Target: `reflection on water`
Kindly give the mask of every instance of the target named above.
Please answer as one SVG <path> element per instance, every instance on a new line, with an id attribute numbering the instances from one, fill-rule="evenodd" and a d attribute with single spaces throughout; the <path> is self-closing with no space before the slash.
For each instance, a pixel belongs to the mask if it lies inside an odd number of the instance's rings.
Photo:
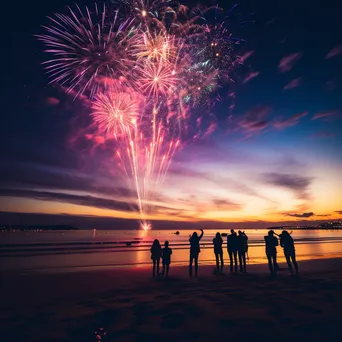
<path id="1" fill-rule="evenodd" d="M 193 232 L 188 230 L 180 231 L 180 235 L 175 235 L 173 231 L 145 231 L 141 230 L 133 231 L 112 231 L 90 230 L 91 231 L 49 232 L 0 232 L 0 270 L 14 270 L 75 267 L 121 265 L 143 265 L 151 263 L 149 250 L 153 240 L 157 237 L 163 245 L 165 240 L 170 241 L 170 246 L 173 250 L 172 265 L 184 265 L 188 263 L 189 257 L 189 235 Z M 342 231 L 294 231 L 292 235 L 296 243 L 297 260 L 301 260 L 319 258 L 342 257 Z M 268 232 L 264 230 L 246 230 L 249 240 L 249 264 L 266 263 L 265 251 L 263 237 Z M 200 264 L 214 264 L 214 257 L 212 240 L 217 230 L 205 230 L 205 234 L 201 242 Z M 282 248 L 278 246 L 278 256 L 280 263 L 285 261 Z M 224 245 L 224 258 L 227 265 L 227 253 Z"/>

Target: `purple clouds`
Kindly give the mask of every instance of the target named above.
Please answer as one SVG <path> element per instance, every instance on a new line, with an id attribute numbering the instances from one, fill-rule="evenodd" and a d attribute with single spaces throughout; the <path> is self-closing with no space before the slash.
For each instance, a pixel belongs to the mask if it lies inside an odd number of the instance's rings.
<path id="1" fill-rule="evenodd" d="M 287 72 L 290 71 L 301 58 L 303 54 L 301 53 L 303 52 L 297 52 L 299 53 L 295 53 L 287 55 L 280 60 L 278 67 L 278 71 L 281 73 Z"/>
<path id="2" fill-rule="evenodd" d="M 310 177 L 300 176 L 295 174 L 273 173 L 266 173 L 262 176 L 265 183 L 290 190 L 295 193 L 297 199 L 304 200 L 308 200 L 310 196 L 308 192 L 311 184 L 312 178 Z"/>
<path id="3" fill-rule="evenodd" d="M 342 54 L 342 45 L 334 47 L 331 51 L 330 49 L 329 53 L 325 56 L 325 59 L 329 59 L 339 55 Z"/>
<path id="4" fill-rule="evenodd" d="M 244 84 L 248 82 L 256 77 L 261 73 L 257 71 L 256 72 L 252 72 L 250 73 L 244 78 L 243 83 Z"/>
<path id="5" fill-rule="evenodd" d="M 308 112 L 305 111 L 305 112 L 298 113 L 292 116 L 287 119 L 280 119 L 276 120 L 273 124 L 275 128 L 279 129 L 283 129 L 289 127 L 297 125 L 299 123 L 300 119 L 308 115 Z"/>
<path id="6" fill-rule="evenodd" d="M 295 88 L 300 86 L 302 81 L 302 79 L 303 78 L 299 77 L 297 78 L 296 78 L 292 80 L 286 85 L 285 85 L 283 89 L 286 90 L 294 89 Z"/>

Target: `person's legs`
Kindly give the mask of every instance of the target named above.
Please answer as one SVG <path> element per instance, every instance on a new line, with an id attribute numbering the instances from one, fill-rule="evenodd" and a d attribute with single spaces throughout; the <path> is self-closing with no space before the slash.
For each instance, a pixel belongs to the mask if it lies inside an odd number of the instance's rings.
<path id="1" fill-rule="evenodd" d="M 167 264 L 166 267 L 166 277 L 168 277 L 169 271 L 169 264 Z"/>
<path id="2" fill-rule="evenodd" d="M 159 276 L 160 272 L 160 259 L 158 259 L 157 262 L 157 276 Z"/>
<path id="3" fill-rule="evenodd" d="M 192 276 L 192 271 L 193 257 L 191 253 L 190 255 L 189 270 L 189 275 Z"/>
<path id="4" fill-rule="evenodd" d="M 242 265 L 242 252 L 238 251 L 239 264 L 240 268 L 240 272 L 244 271 L 243 270 Z"/>
<path id="5" fill-rule="evenodd" d="M 229 255 L 230 263 L 230 271 L 232 274 L 233 270 L 233 253 L 232 251 L 228 251 Z"/>
<path id="6" fill-rule="evenodd" d="M 290 256 L 288 253 L 284 253 L 287 264 L 289 268 L 291 274 L 293 275 L 293 271 L 291 263 Z"/>
<path id="7" fill-rule="evenodd" d="M 275 253 L 272 257 L 273 262 L 274 274 L 275 275 L 277 275 L 277 270 L 278 272 L 279 267 L 277 263 L 277 256 Z"/>
<path id="8" fill-rule="evenodd" d="M 195 259 L 195 275 L 197 278 L 198 270 L 198 254 L 197 254 L 194 259 Z"/>
<path id="9" fill-rule="evenodd" d="M 234 256 L 235 270 L 236 273 L 238 270 L 237 255 L 237 251 L 235 251 L 233 252 Z"/>
<path id="10" fill-rule="evenodd" d="M 293 252 L 291 256 L 293 264 L 295 268 L 296 274 L 298 274 L 298 264 L 297 264 L 295 252 Z"/>
<path id="11" fill-rule="evenodd" d="M 156 260 L 153 259 L 153 278 L 155 278 L 156 264 Z"/>
<path id="12" fill-rule="evenodd" d="M 223 273 L 224 260 L 223 259 L 223 252 L 220 253 L 220 257 L 221 267 L 220 272 Z"/>
<path id="13" fill-rule="evenodd" d="M 218 272 L 220 272 L 219 263 L 219 257 L 218 253 L 215 253 L 216 263 L 216 267 Z"/>
<path id="14" fill-rule="evenodd" d="M 163 262 L 162 269 L 162 275 L 164 278 L 165 274 L 165 265 Z"/>
<path id="15" fill-rule="evenodd" d="M 247 273 L 246 272 L 246 254 L 244 251 L 242 254 L 243 268 L 243 272 Z"/>
<path id="16" fill-rule="evenodd" d="M 267 256 L 268 261 L 268 265 L 270 270 L 271 275 L 273 275 L 274 271 L 272 262 L 272 258 L 270 254 L 266 254 Z"/>

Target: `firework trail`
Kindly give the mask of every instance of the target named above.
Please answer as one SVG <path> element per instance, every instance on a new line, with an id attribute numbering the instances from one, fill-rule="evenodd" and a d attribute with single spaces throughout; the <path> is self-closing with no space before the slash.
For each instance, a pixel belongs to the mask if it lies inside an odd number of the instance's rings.
<path id="1" fill-rule="evenodd" d="M 46 52 L 54 57 L 44 63 L 52 82 L 58 83 L 67 89 L 67 93 L 75 93 L 76 97 L 87 96 L 92 103 L 91 108 L 93 121 L 99 132 L 105 138 L 115 139 L 117 147 L 114 153 L 129 185 L 135 191 L 142 224 L 144 228 L 150 227 L 148 217 L 152 210 L 156 192 L 164 180 L 174 155 L 181 146 L 183 134 L 187 129 L 191 107 L 210 103 L 213 94 L 219 87 L 221 82 L 230 78 L 230 73 L 236 64 L 235 42 L 222 21 L 218 24 L 210 24 L 205 18 L 206 13 L 213 9 L 217 15 L 218 8 L 201 9 L 191 9 L 173 0 L 124 0 L 119 3 L 114 3 L 114 8 L 98 8 L 96 4 L 92 10 L 86 7 L 83 11 L 78 5 L 75 10 L 69 9 L 69 14 L 57 14 L 50 18 L 51 26 L 44 26 L 46 33 L 37 37 L 46 44 Z M 208 132 L 215 128 L 212 124 Z"/>

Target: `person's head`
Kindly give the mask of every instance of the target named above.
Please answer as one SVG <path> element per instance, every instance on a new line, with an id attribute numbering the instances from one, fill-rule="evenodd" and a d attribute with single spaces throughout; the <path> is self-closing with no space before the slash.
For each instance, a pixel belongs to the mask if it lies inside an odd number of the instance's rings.
<path id="1" fill-rule="evenodd" d="M 238 233 L 238 235 L 242 235 L 242 231 L 239 230 Z"/>
<path id="2" fill-rule="evenodd" d="M 220 238 L 221 236 L 221 235 L 218 231 L 216 234 L 216 238 Z"/>
<path id="3" fill-rule="evenodd" d="M 193 232 L 192 237 L 197 238 L 198 236 L 197 232 Z"/>
<path id="4" fill-rule="evenodd" d="M 155 239 L 153 243 L 154 246 L 159 246 L 160 244 L 159 240 L 157 239 Z"/>
<path id="5" fill-rule="evenodd" d="M 274 231 L 272 230 L 271 229 L 268 233 L 268 236 L 273 236 L 274 235 Z"/>
<path id="6" fill-rule="evenodd" d="M 234 234 L 235 233 L 234 229 L 229 230 L 231 231 L 231 234 Z"/>
<path id="7" fill-rule="evenodd" d="M 164 246 L 167 247 L 169 246 L 169 241 L 165 241 Z"/>
<path id="8" fill-rule="evenodd" d="M 289 233 L 285 230 L 282 231 L 282 236 L 287 236 L 285 237 L 289 236 Z"/>

